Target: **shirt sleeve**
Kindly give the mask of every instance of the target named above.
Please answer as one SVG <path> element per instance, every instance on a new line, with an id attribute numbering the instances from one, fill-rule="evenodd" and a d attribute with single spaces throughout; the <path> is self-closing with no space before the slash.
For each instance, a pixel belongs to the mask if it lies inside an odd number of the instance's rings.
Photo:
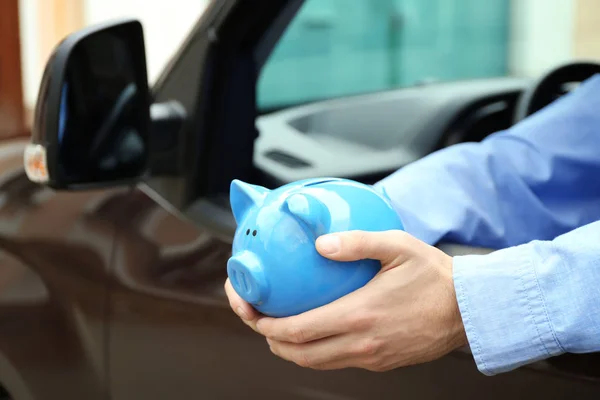
<path id="1" fill-rule="evenodd" d="M 387 192 L 404 223 L 406 231 L 428 243 L 449 242 L 500 249 L 488 255 L 454 257 L 454 279 L 459 305 L 471 348 L 480 371 L 489 375 L 511 370 L 525 364 L 566 352 L 580 353 L 600 351 L 600 224 L 600 185 L 600 77 L 595 76 L 582 84 L 577 90 L 509 129 L 492 135 L 482 142 L 459 144 L 437 152 L 403 168 L 374 185 Z"/>
<path id="2" fill-rule="evenodd" d="M 560 236 L 551 241 L 533 241 L 526 244 L 505 249 L 486 255 L 473 255 L 454 257 L 454 280 L 459 307 L 471 349 L 479 370 L 488 376 L 509 371 L 524 365 L 564 353 L 587 353 L 600 351 L 600 220 Z"/>
<path id="3" fill-rule="evenodd" d="M 384 188 L 402 219 L 408 232 L 430 244 L 445 241 L 497 249 L 521 244 L 534 240 L 550 240 L 559 235 L 600 219 L 600 104 L 600 76 L 595 76 L 582 84 L 578 89 L 556 101 L 546 108 L 507 130 L 496 133 L 479 143 L 461 143 L 436 152 L 402 168 L 376 184 L 376 188 Z"/>

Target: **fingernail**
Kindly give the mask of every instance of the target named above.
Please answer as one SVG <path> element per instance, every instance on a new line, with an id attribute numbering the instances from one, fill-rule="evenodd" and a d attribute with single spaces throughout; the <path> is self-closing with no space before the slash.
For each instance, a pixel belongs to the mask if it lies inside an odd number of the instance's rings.
<path id="1" fill-rule="evenodd" d="M 240 307 L 237 307 L 236 310 L 236 314 L 241 318 L 245 320 L 249 320 L 249 318 L 245 311 Z"/>
<path id="2" fill-rule="evenodd" d="M 266 338 L 266 340 L 269 346 L 272 346 L 273 342 L 270 338 Z"/>
<path id="3" fill-rule="evenodd" d="M 334 254 L 340 251 L 341 245 L 341 241 L 339 237 L 334 235 L 326 235 L 319 238 L 318 241 L 319 248 L 320 248 L 322 253 L 330 255 Z"/>

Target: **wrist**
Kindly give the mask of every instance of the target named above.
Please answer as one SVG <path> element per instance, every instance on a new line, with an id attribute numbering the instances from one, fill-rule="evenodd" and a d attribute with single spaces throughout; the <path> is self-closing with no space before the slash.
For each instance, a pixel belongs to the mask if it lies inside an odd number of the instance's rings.
<path id="1" fill-rule="evenodd" d="M 454 258 L 446 255 L 446 267 L 449 292 L 448 301 L 450 306 L 449 309 L 449 322 L 448 326 L 449 340 L 449 344 L 452 351 L 468 345 L 468 339 L 459 306 L 453 276 L 453 272 Z"/>

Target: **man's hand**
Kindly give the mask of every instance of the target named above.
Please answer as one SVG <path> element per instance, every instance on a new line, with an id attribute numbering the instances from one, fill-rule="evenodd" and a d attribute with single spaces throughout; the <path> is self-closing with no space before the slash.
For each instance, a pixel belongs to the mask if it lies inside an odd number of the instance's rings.
<path id="1" fill-rule="evenodd" d="M 371 232 L 351 231 L 319 237 L 316 244 L 320 254 L 332 260 L 347 261 L 371 258 L 381 260 L 382 270 L 367 285 L 329 304 L 293 317 L 273 318 L 260 315 L 238 296 L 227 280 L 225 287 L 232 309 L 253 329 L 266 337 L 273 353 L 300 366 L 316 369 L 336 369 L 355 367 L 376 371 L 385 371 L 395 368 L 434 360 L 466 344 L 466 337 L 455 295 L 452 274 L 452 258 L 436 248 L 422 242 L 402 231 Z"/>

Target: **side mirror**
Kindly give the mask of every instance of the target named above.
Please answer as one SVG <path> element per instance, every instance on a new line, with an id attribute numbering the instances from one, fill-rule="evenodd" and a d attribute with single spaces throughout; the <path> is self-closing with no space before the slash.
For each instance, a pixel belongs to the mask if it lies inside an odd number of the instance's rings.
<path id="1" fill-rule="evenodd" d="M 134 19 L 87 28 L 76 32 L 67 37 L 56 47 L 47 64 L 42 80 L 35 111 L 31 142 L 27 147 L 24 155 L 25 169 L 30 180 L 58 189 L 80 189 L 132 183 L 142 178 L 148 170 L 150 117 L 150 98 L 148 86 L 143 30 L 141 24 Z"/>

